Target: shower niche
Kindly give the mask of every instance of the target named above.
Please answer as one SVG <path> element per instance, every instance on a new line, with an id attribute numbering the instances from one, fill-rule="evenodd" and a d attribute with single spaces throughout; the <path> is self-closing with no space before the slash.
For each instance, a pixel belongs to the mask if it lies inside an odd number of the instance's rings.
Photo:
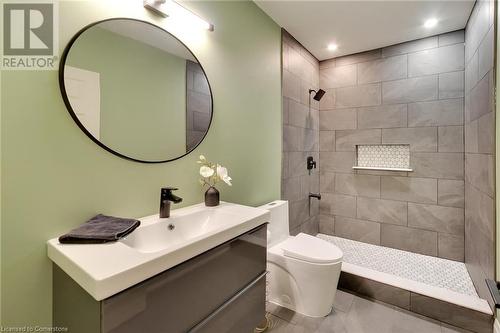
<path id="1" fill-rule="evenodd" d="M 410 166 L 410 146 L 407 144 L 386 144 L 382 145 L 356 145 L 356 164 L 352 169 L 361 170 L 373 170 L 396 171 L 410 172 L 414 170 Z"/>

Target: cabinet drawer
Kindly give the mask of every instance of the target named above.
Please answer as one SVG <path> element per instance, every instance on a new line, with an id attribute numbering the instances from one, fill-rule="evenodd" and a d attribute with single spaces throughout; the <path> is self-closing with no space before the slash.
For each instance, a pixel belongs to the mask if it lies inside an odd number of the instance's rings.
<path id="1" fill-rule="evenodd" d="M 158 333 L 167 333 L 185 332 L 209 315 L 265 271 L 266 267 L 266 224 L 246 234 L 240 236 L 143 282 L 120 293 L 102 301 L 102 333 L 135 333 L 139 332 Z"/>
<path id="2" fill-rule="evenodd" d="M 264 273 L 213 313 L 207 318 L 190 330 L 189 333 L 232 333 L 236 332 L 247 333 L 252 333 L 257 326 L 262 322 L 265 317 L 265 293 L 266 281 Z"/>

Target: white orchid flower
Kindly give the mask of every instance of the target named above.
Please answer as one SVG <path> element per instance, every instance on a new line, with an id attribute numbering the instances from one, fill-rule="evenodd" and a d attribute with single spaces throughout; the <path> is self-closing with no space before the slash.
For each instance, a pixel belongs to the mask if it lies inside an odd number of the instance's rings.
<path id="1" fill-rule="evenodd" d="M 199 172 L 202 177 L 206 178 L 210 177 L 214 174 L 214 170 L 211 168 L 207 166 L 201 166 Z"/>
<path id="2" fill-rule="evenodd" d="M 217 173 L 218 177 L 224 181 L 227 185 L 232 186 L 231 181 L 232 179 L 228 174 L 227 168 L 224 167 L 220 165 L 217 165 Z"/>

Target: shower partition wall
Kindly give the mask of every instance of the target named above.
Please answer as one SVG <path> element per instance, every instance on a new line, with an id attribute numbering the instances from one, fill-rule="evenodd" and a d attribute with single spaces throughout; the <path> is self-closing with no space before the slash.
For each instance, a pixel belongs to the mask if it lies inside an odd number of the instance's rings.
<path id="1" fill-rule="evenodd" d="M 302 232 L 314 235 L 318 233 L 318 226 L 319 204 L 318 199 L 309 197 L 309 193 L 319 193 L 319 173 L 317 164 L 311 163 L 312 169 L 308 170 L 308 157 L 312 157 L 312 161 L 319 161 L 319 104 L 310 90 L 318 91 L 319 85 L 319 61 L 312 55 L 290 35 L 282 29 L 282 57 L 283 74 L 282 78 L 283 96 L 283 144 L 282 167 L 282 199 L 289 201 L 290 219 L 290 231 L 292 235 Z"/>

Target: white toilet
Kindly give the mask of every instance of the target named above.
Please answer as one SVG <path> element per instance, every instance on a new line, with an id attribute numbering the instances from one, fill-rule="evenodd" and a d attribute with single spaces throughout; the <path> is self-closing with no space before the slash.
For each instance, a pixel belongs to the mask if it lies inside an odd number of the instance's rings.
<path id="1" fill-rule="evenodd" d="M 268 272 L 268 301 L 307 316 L 314 317 L 320 317 L 327 316 L 331 311 L 335 296 L 341 269 L 343 253 L 338 247 L 326 241 L 313 236 L 301 233 L 296 236 L 290 236 L 289 229 L 288 202 L 279 200 L 259 207 L 269 210 L 271 214 L 267 237 L 268 247 L 267 268 Z"/>

